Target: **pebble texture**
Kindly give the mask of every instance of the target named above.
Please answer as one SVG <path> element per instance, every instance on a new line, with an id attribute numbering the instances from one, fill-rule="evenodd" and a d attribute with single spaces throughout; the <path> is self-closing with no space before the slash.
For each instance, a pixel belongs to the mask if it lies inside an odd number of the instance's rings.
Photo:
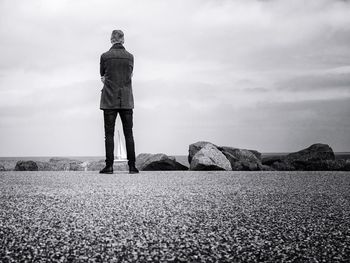
<path id="1" fill-rule="evenodd" d="M 2 262 L 147 262 L 335 262 L 350 262 L 350 219 L 349 215 L 350 187 L 350 174 L 345 172 L 227 172 L 223 171 L 199 172 L 142 172 L 134 176 L 120 172 L 110 175 L 101 175 L 93 172 L 0 172 L 0 257 Z"/>

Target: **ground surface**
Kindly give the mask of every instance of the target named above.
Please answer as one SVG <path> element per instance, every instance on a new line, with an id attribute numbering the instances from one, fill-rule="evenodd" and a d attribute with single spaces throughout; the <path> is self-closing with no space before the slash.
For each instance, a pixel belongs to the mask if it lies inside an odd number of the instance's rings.
<path id="1" fill-rule="evenodd" d="M 309 262 L 350 262 L 350 173 L 341 172 L 143 172 L 138 175 L 119 173 L 111 175 L 100 175 L 95 172 L 0 172 L 0 257 L 3 262 L 16 262 L 26 259 L 30 261 L 107 262 L 145 261 L 186 262 L 282 261 Z"/>

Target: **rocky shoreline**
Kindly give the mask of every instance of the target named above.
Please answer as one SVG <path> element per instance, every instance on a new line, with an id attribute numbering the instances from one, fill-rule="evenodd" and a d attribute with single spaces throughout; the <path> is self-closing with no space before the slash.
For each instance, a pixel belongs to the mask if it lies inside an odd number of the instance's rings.
<path id="1" fill-rule="evenodd" d="M 210 142 L 200 141 L 189 145 L 188 166 L 178 161 L 175 157 L 160 153 L 155 154 L 147 153 L 142 153 L 137 156 L 136 161 L 136 165 L 140 171 L 177 171 L 175 170 L 210 171 L 220 170 L 227 171 L 350 171 L 350 159 L 342 158 L 336 158 L 333 150 L 329 145 L 325 144 L 317 143 L 299 151 L 283 155 L 264 156 L 256 150 L 243 149 L 226 146 L 218 146 Z M 83 161 L 67 158 L 54 157 L 46 161 L 20 160 L 15 163 L 0 163 L 0 171 L 98 171 L 103 168 L 105 164 L 104 160 L 92 161 Z M 114 171 L 128 171 L 128 166 L 126 162 L 116 162 L 114 165 Z"/>

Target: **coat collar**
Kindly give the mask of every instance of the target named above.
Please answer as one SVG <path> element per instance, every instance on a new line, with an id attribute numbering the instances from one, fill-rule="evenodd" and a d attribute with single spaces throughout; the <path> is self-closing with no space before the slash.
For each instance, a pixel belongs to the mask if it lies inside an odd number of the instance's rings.
<path id="1" fill-rule="evenodd" d="M 125 49 L 123 45 L 119 43 L 117 43 L 113 45 L 110 49 L 110 50 L 113 49 Z"/>

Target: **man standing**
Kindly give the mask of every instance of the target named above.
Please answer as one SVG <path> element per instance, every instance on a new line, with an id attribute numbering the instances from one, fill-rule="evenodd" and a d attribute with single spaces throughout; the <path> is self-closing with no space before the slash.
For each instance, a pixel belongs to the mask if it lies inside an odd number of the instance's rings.
<path id="1" fill-rule="evenodd" d="M 106 52 L 101 55 L 100 64 L 100 71 L 101 79 L 104 84 L 101 95 L 100 108 L 104 113 L 105 146 L 106 156 L 106 166 L 99 172 L 111 174 L 113 173 L 114 152 L 114 138 L 115 122 L 119 112 L 119 114 L 121 119 L 126 142 L 127 156 L 129 168 L 129 173 L 137 173 L 139 172 L 135 166 L 135 150 L 133 134 L 133 113 L 134 103 L 131 78 L 132 78 L 134 59 L 132 54 L 125 50 L 124 45 L 124 33 L 120 30 L 113 30 L 111 37 L 112 46 L 109 51 Z"/>

